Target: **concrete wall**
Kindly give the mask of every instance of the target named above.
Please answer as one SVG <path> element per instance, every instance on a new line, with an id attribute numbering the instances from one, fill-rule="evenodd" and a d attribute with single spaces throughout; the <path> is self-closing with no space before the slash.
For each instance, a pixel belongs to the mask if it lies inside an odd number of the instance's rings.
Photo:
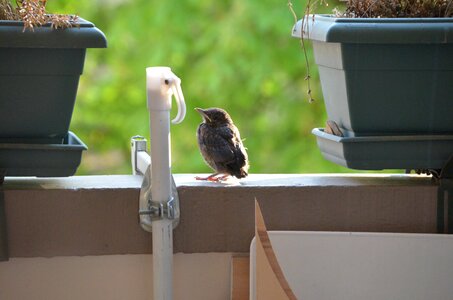
<path id="1" fill-rule="evenodd" d="M 437 233 L 440 211 L 437 196 L 438 186 L 425 176 L 389 175 L 273 175 L 252 175 L 245 180 L 223 184 L 194 181 L 194 175 L 175 175 L 181 206 L 181 220 L 174 232 L 174 249 L 176 253 L 248 252 L 251 239 L 254 235 L 254 199 L 258 198 L 268 230 L 346 231 Z M 151 254 L 151 235 L 138 225 L 138 202 L 141 180 L 140 176 L 86 176 L 59 179 L 26 179 L 6 178 L 3 188 L 4 192 L 9 253 L 11 257 L 45 257 L 129 254 Z"/>

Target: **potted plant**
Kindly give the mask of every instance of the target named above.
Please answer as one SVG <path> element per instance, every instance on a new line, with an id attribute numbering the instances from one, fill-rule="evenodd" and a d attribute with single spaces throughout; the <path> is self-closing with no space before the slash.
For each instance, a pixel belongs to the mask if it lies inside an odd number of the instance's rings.
<path id="1" fill-rule="evenodd" d="M 78 149 L 82 146 L 86 148 L 73 134 L 68 132 L 76 97 L 79 78 L 83 70 L 86 48 L 106 48 L 106 39 L 104 34 L 91 23 L 76 16 L 48 14 L 45 9 L 46 0 L 17 0 L 15 6 L 8 0 L 0 0 L 0 149 L 20 153 L 14 145 L 34 145 L 30 149 L 46 147 L 45 145 L 58 145 L 57 149 L 74 146 Z M 12 166 L 5 166 L 5 162 L 0 161 L 0 169 L 7 169 L 6 175 L 19 175 L 23 172 Z M 33 171 L 29 170 L 26 175 L 33 175 Z M 59 172 L 51 172 L 55 177 Z M 68 176 L 66 171 L 62 176 Z"/>
<path id="2" fill-rule="evenodd" d="M 329 122 L 328 133 L 318 128 L 312 132 L 318 137 L 318 144 L 326 158 L 347 167 L 358 169 L 441 169 L 453 152 L 453 119 L 452 115 L 453 85 L 453 0 L 393 0 L 385 1 L 363 0 L 346 0 L 346 12 L 333 15 L 310 15 L 299 21 L 293 29 L 293 37 L 312 40 L 315 59 L 318 67 Z"/>

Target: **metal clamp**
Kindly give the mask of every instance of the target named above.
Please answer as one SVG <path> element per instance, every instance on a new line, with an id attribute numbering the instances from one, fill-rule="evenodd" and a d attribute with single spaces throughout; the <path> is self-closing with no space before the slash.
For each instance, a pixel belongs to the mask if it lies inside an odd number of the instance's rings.
<path id="1" fill-rule="evenodd" d="M 149 166 L 150 162 L 144 162 L 140 159 L 139 154 L 139 153 L 143 153 L 147 154 L 146 149 L 147 151 L 147 141 L 145 137 L 138 135 L 131 137 L 131 155 L 132 171 L 133 175 L 144 175 L 146 171 L 146 168 L 150 167 Z"/>
<path id="2" fill-rule="evenodd" d="M 149 210 L 141 210 L 139 211 L 139 215 L 146 215 L 150 217 L 154 222 L 154 220 L 167 219 L 174 220 L 176 217 L 176 207 L 175 209 L 176 203 L 174 197 L 171 197 L 169 201 L 167 203 L 163 203 L 150 200 L 149 203 Z"/>
<path id="3" fill-rule="evenodd" d="M 151 160 L 149 155 L 146 151 L 147 147 L 147 140 L 141 136 L 134 136 L 131 140 L 131 155 L 132 171 L 134 175 L 139 175 L 143 176 L 142 187 L 141 185 L 139 200 L 139 219 L 141 227 L 146 231 L 152 232 L 152 222 L 163 219 L 169 219 L 173 221 L 173 228 L 175 228 L 179 223 L 180 216 L 179 199 L 175 182 L 173 176 L 171 178 L 171 186 L 172 190 L 170 199 L 165 203 L 153 201 L 151 193 L 151 186 L 152 184 L 150 168 L 151 164 Z"/>

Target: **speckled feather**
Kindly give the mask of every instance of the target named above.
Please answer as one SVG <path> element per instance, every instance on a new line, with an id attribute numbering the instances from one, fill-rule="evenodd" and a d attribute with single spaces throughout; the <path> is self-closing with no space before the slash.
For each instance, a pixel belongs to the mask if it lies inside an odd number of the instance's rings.
<path id="1" fill-rule="evenodd" d="M 225 120 L 214 120 L 214 122 L 204 122 L 199 125 L 197 132 L 197 138 L 200 151 L 206 163 L 218 173 L 230 174 L 238 178 L 243 178 L 247 176 L 249 166 L 247 153 L 244 147 L 238 130 L 227 113 L 220 109 L 215 108 L 206 110 L 205 111 L 209 117 L 209 113 L 215 114 L 217 110 L 226 114 Z"/>

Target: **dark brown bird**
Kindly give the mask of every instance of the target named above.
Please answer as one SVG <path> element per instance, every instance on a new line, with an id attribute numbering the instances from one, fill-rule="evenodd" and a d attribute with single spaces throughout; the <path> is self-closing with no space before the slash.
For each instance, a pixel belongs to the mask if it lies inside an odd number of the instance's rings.
<path id="1" fill-rule="evenodd" d="M 205 161 L 215 172 L 215 173 L 207 177 L 196 177 L 197 180 L 220 181 L 225 180 L 229 175 L 239 178 L 243 178 L 247 176 L 249 167 L 248 156 L 241 139 L 239 131 L 226 111 L 219 108 L 210 108 L 206 109 L 196 108 L 196 111 L 201 114 L 203 121 L 199 126 L 197 130 L 197 138 L 200 151 Z"/>

